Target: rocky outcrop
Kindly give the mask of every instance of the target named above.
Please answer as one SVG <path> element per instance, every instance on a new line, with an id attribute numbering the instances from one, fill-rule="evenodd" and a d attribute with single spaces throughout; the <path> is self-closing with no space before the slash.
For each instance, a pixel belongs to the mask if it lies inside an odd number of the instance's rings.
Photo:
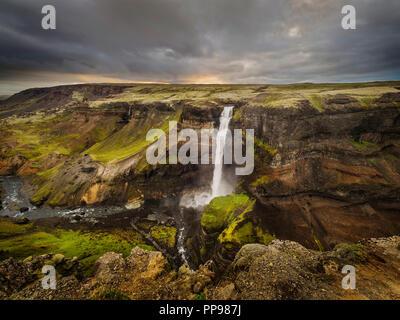
<path id="1" fill-rule="evenodd" d="M 41 299 L 45 297 L 40 293 L 46 292 L 41 288 L 42 269 L 44 265 L 50 265 L 54 266 L 58 275 L 62 282 L 73 279 L 76 283 L 83 278 L 82 277 L 81 267 L 77 258 L 67 259 L 62 255 L 58 254 L 47 255 L 33 257 L 29 257 L 22 261 L 20 261 L 10 258 L 4 261 L 0 265 L 0 299 Z M 61 295 L 60 298 L 67 293 L 62 290 L 62 286 L 58 286 L 58 289 Z M 72 294 L 77 294 L 73 290 Z"/>
<path id="2" fill-rule="evenodd" d="M 19 169 L 23 167 L 26 162 L 25 158 L 19 155 L 14 155 L 14 156 L 4 159 L 0 159 L 0 175 L 16 175 Z"/>
<path id="3" fill-rule="evenodd" d="M 222 111 L 221 107 L 211 103 L 210 104 L 202 105 L 201 107 L 189 105 L 190 104 L 184 105 L 182 114 L 180 119 L 183 126 L 194 129 L 199 129 L 206 128 L 211 129 L 219 125 L 219 118 Z"/>
<path id="4" fill-rule="evenodd" d="M 307 249 L 295 242 L 275 240 L 269 246 L 257 245 L 246 245 L 238 252 L 230 270 L 230 275 L 222 279 L 218 285 L 212 289 L 211 295 L 213 299 L 254 299 L 293 300 L 304 299 L 308 300 L 347 299 L 399 299 L 399 280 L 398 275 L 400 245 L 400 237 L 365 240 L 355 245 L 340 244 L 332 251 L 321 253 Z M 356 290 L 343 290 L 341 283 L 344 276 L 341 272 L 344 265 L 354 265 L 356 272 Z"/>
<path id="5" fill-rule="evenodd" d="M 357 244 L 339 244 L 334 250 L 323 253 L 307 249 L 296 242 L 275 240 L 267 246 L 259 244 L 251 244 L 243 246 L 225 273 L 219 276 L 214 273 L 214 264 L 210 260 L 193 272 L 185 264 L 177 270 L 171 270 L 168 262 L 160 252 L 147 251 L 136 247 L 127 258 L 112 252 L 105 254 L 96 261 L 93 276 L 82 280 L 77 272 L 77 260 L 69 260 L 60 255 L 33 257 L 20 261 L 9 259 L 0 264 L 0 298 L 6 299 L 187 299 L 235 300 L 240 299 L 282 300 L 377 299 L 400 299 L 400 281 L 398 276 L 400 265 L 400 237 L 396 237 L 364 240 Z M 56 264 L 58 274 L 56 290 L 42 290 L 39 274 L 42 264 Z M 342 286 L 342 268 L 346 265 L 353 265 L 356 271 L 356 290 L 345 290 Z"/>
<path id="6" fill-rule="evenodd" d="M 201 294 L 206 287 L 211 284 L 215 274 L 206 266 L 200 266 L 197 271 L 192 271 L 184 265 L 177 271 L 171 269 L 168 262 L 160 252 L 147 251 L 136 247 L 126 259 L 120 254 L 109 252 L 98 259 L 95 265 L 93 276 L 83 280 L 70 270 L 76 270 L 71 267 L 66 274 L 63 268 L 59 272 L 59 267 L 76 260 L 66 260 L 56 265 L 58 277 L 55 290 L 46 290 L 42 288 L 38 275 L 43 264 L 51 264 L 55 257 L 34 257 L 30 260 L 20 261 L 9 259 L 0 264 L 0 299 L 102 299 L 107 292 L 120 292 L 123 296 L 133 299 L 143 300 L 156 299 L 195 299 L 197 295 Z"/>

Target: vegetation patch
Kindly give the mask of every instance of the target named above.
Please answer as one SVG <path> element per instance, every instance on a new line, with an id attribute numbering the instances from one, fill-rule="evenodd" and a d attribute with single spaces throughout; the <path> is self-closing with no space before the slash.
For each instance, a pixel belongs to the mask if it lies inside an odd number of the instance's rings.
<path id="1" fill-rule="evenodd" d="M 323 112 L 323 98 L 321 96 L 317 95 L 311 95 L 309 99 L 310 102 L 312 106 L 318 110 L 319 112 Z"/>
<path id="2" fill-rule="evenodd" d="M 269 183 L 269 177 L 267 176 L 262 176 L 260 177 L 249 185 L 252 187 L 258 187 L 260 185 L 265 185 Z"/>
<path id="3" fill-rule="evenodd" d="M 218 197 L 213 199 L 207 207 L 206 207 L 201 219 L 201 224 L 205 231 L 209 234 L 217 232 L 223 229 L 224 226 L 234 219 L 236 213 L 241 211 L 248 207 L 252 202 L 247 195 L 243 194 L 231 194 L 233 195 L 222 197 Z"/>
<path id="4" fill-rule="evenodd" d="M 92 297 L 92 300 L 131 300 L 128 296 L 124 294 L 120 291 L 116 290 L 106 290 Z"/>
<path id="5" fill-rule="evenodd" d="M 74 132 L 68 132 L 64 130 L 59 130 L 55 129 L 58 123 L 69 121 L 70 115 L 64 116 L 58 115 L 45 116 L 38 114 L 27 118 L 15 119 L 9 123 L 7 128 L 11 133 L 6 140 L 15 140 L 18 144 L 8 156 L 12 156 L 16 154 L 20 154 L 31 161 L 36 164 L 43 158 L 50 154 L 59 154 L 70 155 L 79 151 L 84 147 L 84 142 L 79 141 L 81 134 Z"/>
<path id="6" fill-rule="evenodd" d="M 366 96 L 368 97 L 363 97 L 358 99 L 359 103 L 364 107 L 368 109 L 372 107 L 375 100 L 375 97 L 374 97 Z"/>
<path id="7" fill-rule="evenodd" d="M 155 141 L 146 141 L 147 133 L 152 129 L 160 129 L 165 132 L 169 132 L 169 122 L 179 120 L 181 112 L 164 117 L 160 123 L 160 116 L 156 114 L 150 114 L 145 118 L 136 123 L 129 123 L 120 130 L 108 137 L 104 140 L 94 145 L 83 153 L 88 153 L 96 161 L 104 162 L 105 164 L 111 161 L 121 160 L 138 153 L 146 148 Z"/>
<path id="8" fill-rule="evenodd" d="M 204 292 L 199 293 L 201 294 L 196 294 L 195 296 L 195 300 L 206 300 L 206 296 Z"/>
<path id="9" fill-rule="evenodd" d="M 314 241 L 316 244 L 319 250 L 319 251 L 323 252 L 324 250 L 324 248 L 320 240 L 319 240 L 315 234 L 314 230 L 312 230 L 312 234 Z"/>
<path id="10" fill-rule="evenodd" d="M 9 221 L 5 219 L 0 219 L 0 239 L 18 235 L 26 233 L 28 230 L 32 228 L 32 224 L 31 223 L 27 224 L 17 224 L 11 221 Z"/>
<path id="11" fill-rule="evenodd" d="M 250 221 L 246 221 L 248 212 L 252 212 L 255 201 L 253 199 L 240 215 L 237 216 L 219 236 L 218 239 L 219 242 L 225 245 L 228 249 L 232 247 L 232 243 L 235 243 L 241 246 L 246 244 L 253 243 L 261 243 L 267 245 L 276 238 L 267 231 L 262 229 L 259 225 L 255 225 Z"/>
<path id="12" fill-rule="evenodd" d="M 350 264 L 353 263 L 361 263 L 366 261 L 366 253 L 362 244 L 347 244 L 343 243 L 345 244 L 339 244 L 335 246 L 334 251 L 336 251 L 340 258 L 342 258 L 345 262 Z"/>
<path id="13" fill-rule="evenodd" d="M 261 140 L 257 138 L 254 138 L 254 145 L 258 148 L 264 151 L 273 156 L 279 151 L 276 149 L 271 148 L 268 144 L 265 143 Z"/>
<path id="14" fill-rule="evenodd" d="M 238 109 L 236 112 L 236 110 L 234 111 L 233 120 L 237 122 L 238 121 L 242 118 L 242 109 Z"/>
<path id="15" fill-rule="evenodd" d="M 133 241 L 127 240 L 117 234 L 101 233 L 94 233 L 68 230 L 56 230 L 51 233 L 40 231 L 8 238 L 0 241 L 0 261 L 12 257 L 18 259 L 23 259 L 29 256 L 56 253 L 62 254 L 67 258 L 78 257 L 83 266 L 85 275 L 90 275 L 95 261 L 106 252 L 111 252 L 122 253 L 125 257 L 129 255 L 133 247 L 138 244 Z"/>
<path id="16" fill-rule="evenodd" d="M 375 143 L 364 141 L 356 141 L 352 136 L 350 140 L 355 147 L 363 152 L 367 152 L 372 151 L 377 148 L 377 145 Z"/>
<path id="17" fill-rule="evenodd" d="M 173 227 L 161 226 L 155 226 L 151 228 L 151 236 L 159 243 L 170 248 L 174 248 L 175 246 L 177 229 Z"/>

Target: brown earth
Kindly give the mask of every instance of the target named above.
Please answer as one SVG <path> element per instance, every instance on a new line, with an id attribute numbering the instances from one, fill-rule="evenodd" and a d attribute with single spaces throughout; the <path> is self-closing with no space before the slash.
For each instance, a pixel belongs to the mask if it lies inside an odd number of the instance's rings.
<path id="1" fill-rule="evenodd" d="M 238 299 L 287 300 L 320 300 L 341 299 L 345 300 L 366 299 L 400 299 L 400 237 L 365 240 L 356 245 L 339 245 L 332 251 L 321 253 L 307 249 L 295 242 L 277 240 L 266 246 L 255 244 L 243 246 L 224 275 L 217 277 L 213 271 L 213 262 L 209 261 L 193 272 L 184 265 L 177 271 L 170 269 L 168 262 L 160 252 L 150 252 L 136 247 L 125 260 L 122 255 L 110 252 L 102 256 L 96 263 L 94 277 L 82 279 L 79 272 L 79 263 L 76 259 L 69 260 L 60 255 L 34 257 L 18 262 L 11 258 L 0 264 L 0 296 L 4 299 L 119 299 L 123 298 L 136 299 L 185 299 L 234 300 Z M 42 290 L 39 271 L 44 263 L 55 265 L 60 273 L 56 290 Z M 341 283 L 344 276 L 341 272 L 343 265 L 354 265 L 356 272 L 356 289 L 343 289 Z"/>

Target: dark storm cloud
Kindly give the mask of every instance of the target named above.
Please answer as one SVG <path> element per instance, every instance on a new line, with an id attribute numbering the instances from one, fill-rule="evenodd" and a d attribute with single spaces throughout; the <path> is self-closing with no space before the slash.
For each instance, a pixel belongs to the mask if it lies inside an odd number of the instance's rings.
<path id="1" fill-rule="evenodd" d="M 216 0 L 41 0 L 1 0 L 0 5 L 0 93 L 19 90 L 25 87 L 73 82 L 114 79 L 115 80 L 178 82 L 215 81 L 239 83 L 318 81 L 350 81 L 398 79 L 400 74 L 399 34 L 400 28 L 400 1 L 396 0 Z M 341 28 L 341 8 L 345 3 L 356 6 L 358 23 L 357 30 L 346 31 Z M 45 31 L 41 29 L 41 7 L 46 4 L 53 4 L 57 10 L 57 31 Z"/>

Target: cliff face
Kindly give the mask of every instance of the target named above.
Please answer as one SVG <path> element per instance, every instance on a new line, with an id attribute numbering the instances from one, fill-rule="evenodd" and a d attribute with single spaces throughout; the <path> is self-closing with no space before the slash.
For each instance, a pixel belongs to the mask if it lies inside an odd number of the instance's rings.
<path id="1" fill-rule="evenodd" d="M 264 243 L 273 237 L 297 241 L 307 247 L 322 250 L 332 249 L 337 244 L 343 242 L 356 242 L 363 238 L 387 236 L 400 233 L 400 135 L 400 116 L 399 111 L 400 93 L 388 93 L 371 100 L 367 107 L 358 100 L 348 95 L 330 95 L 322 99 L 318 108 L 308 100 L 299 100 L 296 107 L 268 107 L 250 104 L 235 108 L 232 128 L 255 129 L 255 172 L 239 181 L 236 192 L 243 192 L 257 200 L 252 208 L 238 207 L 223 222 L 218 230 L 211 230 L 206 220 L 194 241 L 200 262 L 212 257 L 222 271 L 244 243 Z M 225 214 L 222 210 L 213 214 L 218 219 Z M 213 209 L 214 203 L 207 207 L 205 213 Z"/>
<path id="2" fill-rule="evenodd" d="M 320 245 L 326 248 L 331 248 L 339 241 L 353 241 L 372 236 L 381 236 L 398 233 L 400 229 L 400 159 L 400 117 L 398 105 L 400 98 L 400 93 L 384 95 L 373 102 L 369 108 L 365 108 L 354 99 L 341 95 L 334 96 L 326 99 L 320 111 L 312 107 L 308 101 L 301 101 L 297 109 L 269 109 L 254 107 L 244 107 L 240 109 L 241 117 L 234 123 L 234 127 L 243 128 L 255 128 L 257 138 L 274 151 L 269 162 L 256 166 L 257 171 L 253 179 L 265 176 L 264 182 L 256 183 L 249 182 L 244 188 L 258 200 L 257 212 L 262 215 L 266 225 L 278 238 L 297 240 L 309 247 Z"/>
<path id="3" fill-rule="evenodd" d="M 201 187 L 211 179 L 212 168 L 200 168 L 196 166 L 149 166 L 145 160 L 146 149 L 152 142 L 146 141 L 146 133 L 153 128 L 160 128 L 168 134 L 168 125 L 170 121 L 180 121 L 180 127 L 212 127 L 219 115 L 218 108 L 196 108 L 177 100 L 169 102 L 161 102 L 156 99 L 145 103 L 124 97 L 124 90 L 133 88 L 130 86 L 81 85 L 28 90 L 14 96 L 2 103 L 0 115 L 3 119 L 0 134 L 0 175 L 33 176 L 34 190 L 30 200 L 38 205 L 47 205 L 55 207 L 78 206 L 85 204 L 122 204 L 134 202 L 141 199 L 159 199 L 178 196 L 185 186 Z M 143 95 L 151 95 L 144 88 L 132 86 Z M 133 99 L 136 95 L 127 95 Z"/>

